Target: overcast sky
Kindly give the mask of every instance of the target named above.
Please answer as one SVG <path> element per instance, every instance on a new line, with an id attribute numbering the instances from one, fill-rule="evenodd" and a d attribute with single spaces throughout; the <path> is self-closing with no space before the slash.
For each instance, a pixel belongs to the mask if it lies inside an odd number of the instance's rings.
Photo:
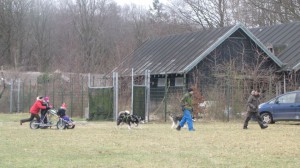
<path id="1" fill-rule="evenodd" d="M 152 6 L 152 4 L 153 0 L 113 0 L 116 2 L 121 5 L 126 5 L 124 4 L 130 5 L 132 3 L 137 5 L 141 5 L 146 7 L 151 6 Z M 168 0 L 160 0 L 161 3 L 162 1 L 162 3 Z"/>

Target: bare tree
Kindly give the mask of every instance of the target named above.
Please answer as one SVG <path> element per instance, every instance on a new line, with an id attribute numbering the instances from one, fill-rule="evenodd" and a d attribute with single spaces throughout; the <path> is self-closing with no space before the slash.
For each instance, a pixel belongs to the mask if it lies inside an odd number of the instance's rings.
<path id="1" fill-rule="evenodd" d="M 123 58 L 129 54 L 143 42 L 149 38 L 181 33 L 189 31 L 197 31 L 200 29 L 204 29 L 228 26 L 240 22 L 244 23 L 248 27 L 252 27 L 269 25 L 294 21 L 298 21 L 300 13 L 299 0 L 210 0 L 169 0 L 170 3 L 164 4 L 157 0 L 153 0 L 153 6 L 149 9 L 136 6 L 127 6 L 123 7 L 119 6 L 111 0 L 67 0 L 63 1 L 49 0 L 2 0 L 0 3 L 0 65 L 3 65 L 6 69 L 48 71 L 53 71 L 60 68 L 62 71 L 77 72 L 97 72 L 101 73 L 110 72 Z M 65 62 L 64 67 L 60 64 Z"/>
<path id="2" fill-rule="evenodd" d="M 299 21 L 300 19 L 300 2 L 296 0 L 264 0 L 260 1 L 250 0 L 248 2 L 253 8 L 258 10 L 264 13 L 264 22 L 262 23 L 259 22 L 261 27 L 262 25 L 260 24 L 268 25 L 270 25 L 278 23 L 282 23 L 294 21 Z"/>
<path id="3" fill-rule="evenodd" d="M 170 7 L 166 4 L 161 3 L 159 0 L 153 0 L 153 6 L 148 10 L 147 14 L 148 18 L 147 19 L 149 23 L 147 26 L 148 28 L 147 33 L 148 31 L 149 37 L 159 37 L 172 34 L 176 34 L 185 32 L 196 31 L 197 29 L 196 27 L 182 23 L 182 19 L 178 18 L 178 14 L 171 10 L 170 12 Z"/>
<path id="4" fill-rule="evenodd" d="M 4 0 L 0 2 L 0 45 L 0 51 L 1 53 L 0 58 L 1 62 L 17 70 L 22 63 L 24 55 L 23 48 L 24 50 L 24 41 L 26 37 L 26 16 L 28 11 L 28 7 L 31 1 L 23 0 L 25 1 L 13 0 Z"/>
<path id="5" fill-rule="evenodd" d="M 174 0 L 171 5 L 170 8 L 173 12 L 177 13 L 178 17 L 180 17 L 182 21 L 188 24 L 195 25 L 196 25 L 202 29 L 218 27 L 223 27 L 229 25 L 229 15 L 227 14 L 228 10 L 228 1 L 226 0 L 213 0 L 209 1 L 205 0 L 184 0 L 180 1 L 178 0 Z"/>
<path id="6" fill-rule="evenodd" d="M 74 4 L 70 1 L 68 1 L 69 8 L 72 12 L 73 17 L 73 22 L 76 33 L 78 35 L 80 43 L 80 48 L 79 52 L 81 57 L 83 58 L 82 61 L 83 72 L 94 72 L 101 69 L 100 65 L 106 65 L 101 62 L 106 58 L 106 52 L 109 52 L 104 44 L 104 37 L 105 33 L 103 27 L 105 20 L 108 19 L 107 14 L 109 13 L 108 6 L 108 0 L 76 0 L 76 4 Z"/>
<path id="7" fill-rule="evenodd" d="M 36 65 L 38 66 L 33 69 L 44 72 L 47 71 L 49 66 L 51 65 L 52 57 L 52 51 L 53 53 L 52 46 L 53 41 L 52 43 L 53 30 L 56 28 L 53 25 L 54 18 L 53 17 L 54 11 L 56 10 L 54 6 L 53 1 L 37 0 L 33 0 L 31 6 L 30 16 L 31 18 L 31 25 L 32 39 L 31 44 L 32 46 L 30 54 L 30 63 L 27 64 L 31 64 Z"/>
<path id="8" fill-rule="evenodd" d="M 147 37 L 147 31 L 148 19 L 146 11 L 141 6 L 131 5 L 129 8 L 129 14 L 128 21 L 133 23 L 132 31 L 136 42 L 136 46 L 138 46 L 144 42 Z"/>
<path id="9" fill-rule="evenodd" d="M 235 21 L 238 21 L 250 26 L 254 27 L 261 26 L 265 26 L 295 21 L 300 21 L 300 2 L 297 0 L 232 0 L 230 5 L 232 10 L 232 16 Z"/>

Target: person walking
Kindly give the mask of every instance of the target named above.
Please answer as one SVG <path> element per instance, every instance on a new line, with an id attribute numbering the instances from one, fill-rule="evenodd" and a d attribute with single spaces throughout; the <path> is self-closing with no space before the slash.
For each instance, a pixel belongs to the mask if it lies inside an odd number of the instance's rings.
<path id="1" fill-rule="evenodd" d="M 47 107 L 48 106 L 43 106 L 42 104 L 44 100 L 44 98 L 39 96 L 38 98 L 37 96 L 36 102 L 31 106 L 30 111 L 31 115 L 30 118 L 25 119 L 21 119 L 20 121 L 20 125 L 22 125 L 22 123 L 32 121 L 35 117 L 39 123 L 40 121 L 39 111 L 42 109 L 46 109 Z"/>
<path id="2" fill-rule="evenodd" d="M 194 127 L 193 129 L 193 124 L 192 117 L 191 113 L 193 109 L 192 102 L 193 89 L 191 88 L 189 88 L 188 91 L 188 93 L 184 94 L 184 95 L 181 100 L 181 107 L 182 105 L 184 115 L 183 115 L 182 119 L 179 124 L 176 130 L 180 131 L 181 127 L 183 127 L 186 122 L 187 122 L 188 126 L 188 130 L 191 131 L 195 131 Z"/>
<path id="3" fill-rule="evenodd" d="M 257 121 L 261 128 L 262 129 L 264 129 L 268 127 L 267 125 L 264 125 L 262 120 L 258 112 L 259 100 L 259 92 L 254 90 L 253 90 L 247 101 L 247 113 L 246 118 L 244 122 L 243 129 L 248 129 L 248 123 L 252 116 L 255 116 Z"/>

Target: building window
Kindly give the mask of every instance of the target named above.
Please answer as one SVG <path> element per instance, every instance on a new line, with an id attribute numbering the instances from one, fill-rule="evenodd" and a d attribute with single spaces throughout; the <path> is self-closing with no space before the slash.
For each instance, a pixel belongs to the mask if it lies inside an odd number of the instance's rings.
<path id="1" fill-rule="evenodd" d="M 160 78 L 159 77 L 157 86 L 160 87 L 165 86 L 165 78 Z"/>
<path id="2" fill-rule="evenodd" d="M 183 86 L 184 82 L 183 84 L 183 78 L 181 77 L 177 78 L 175 78 L 175 86 Z"/>

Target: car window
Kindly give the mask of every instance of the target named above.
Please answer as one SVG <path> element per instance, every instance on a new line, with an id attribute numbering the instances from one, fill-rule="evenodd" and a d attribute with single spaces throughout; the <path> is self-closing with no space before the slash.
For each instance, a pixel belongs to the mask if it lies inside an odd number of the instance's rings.
<path id="1" fill-rule="evenodd" d="M 296 102 L 296 103 L 300 103 L 300 93 L 297 93 Z"/>
<path id="2" fill-rule="evenodd" d="M 296 95 L 296 93 L 292 93 L 290 94 L 284 95 L 280 97 L 277 99 L 278 103 L 295 103 Z"/>
<path id="3" fill-rule="evenodd" d="M 269 102 L 269 104 L 274 104 L 276 99 L 275 97 L 273 100 L 272 98 Z"/>

